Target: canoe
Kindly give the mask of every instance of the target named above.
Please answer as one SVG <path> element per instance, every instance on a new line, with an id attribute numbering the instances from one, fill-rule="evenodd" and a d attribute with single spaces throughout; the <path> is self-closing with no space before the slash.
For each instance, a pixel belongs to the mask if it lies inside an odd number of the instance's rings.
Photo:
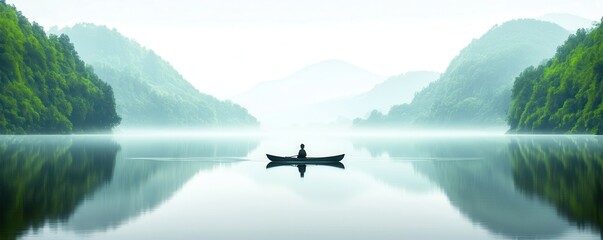
<path id="1" fill-rule="evenodd" d="M 306 164 L 319 163 L 338 162 L 342 160 L 344 158 L 345 154 L 338 155 L 325 157 L 312 157 L 304 158 L 284 157 L 278 156 L 267 154 L 266 154 L 269 160 L 273 162 L 280 162 L 294 164 Z"/>
<path id="2" fill-rule="evenodd" d="M 318 166 L 325 166 L 338 168 L 343 169 L 345 169 L 345 167 L 342 163 L 338 161 L 332 162 L 310 163 L 296 164 L 284 162 L 280 162 L 276 161 L 278 162 L 269 162 L 266 167 L 267 169 L 276 167 L 285 166 L 307 165 Z"/>

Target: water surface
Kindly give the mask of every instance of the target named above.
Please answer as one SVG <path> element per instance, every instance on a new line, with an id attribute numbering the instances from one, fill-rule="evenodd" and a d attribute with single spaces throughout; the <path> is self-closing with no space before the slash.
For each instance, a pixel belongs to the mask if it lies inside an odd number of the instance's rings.
<path id="1" fill-rule="evenodd" d="M 600 239 L 603 222 L 603 138 L 594 136 L 391 136 L 281 135 L 239 137 L 231 135 L 181 136 L 151 135 L 124 136 L 0 136 L 0 238 L 5 239 L 322 239 Z M 344 168 L 329 166 L 281 166 L 268 168 L 265 154 L 294 155 L 303 141 L 310 157 L 345 153 Z"/>

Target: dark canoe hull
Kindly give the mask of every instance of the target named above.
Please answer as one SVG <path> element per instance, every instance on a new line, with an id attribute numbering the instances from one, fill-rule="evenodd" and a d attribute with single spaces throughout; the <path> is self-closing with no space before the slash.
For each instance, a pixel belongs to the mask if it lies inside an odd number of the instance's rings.
<path id="1" fill-rule="evenodd" d="M 324 157 L 314 157 L 304 158 L 284 157 L 278 156 L 267 154 L 266 154 L 269 160 L 273 162 L 279 162 L 293 164 L 306 164 L 325 163 L 329 163 L 338 162 L 342 160 L 344 158 L 345 154 L 338 155 L 334 156 Z"/>
<path id="2" fill-rule="evenodd" d="M 343 169 L 345 169 L 345 167 L 342 163 L 338 161 L 332 162 L 314 163 L 310 163 L 296 164 L 284 162 L 276 162 L 272 161 L 274 162 L 269 162 L 266 167 L 267 169 L 270 168 L 278 167 L 283 166 L 292 166 L 303 165 L 322 166 L 326 166 L 338 168 Z"/>

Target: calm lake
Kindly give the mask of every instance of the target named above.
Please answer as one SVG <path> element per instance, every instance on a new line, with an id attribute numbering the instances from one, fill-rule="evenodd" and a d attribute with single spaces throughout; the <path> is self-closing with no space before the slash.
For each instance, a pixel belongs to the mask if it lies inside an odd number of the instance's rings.
<path id="1" fill-rule="evenodd" d="M 204 135 L 25 136 L 0 136 L 0 238 L 5 239 L 601 239 L 603 224 L 603 138 L 594 136 L 416 135 L 394 136 L 364 135 L 276 134 L 239 136 L 232 133 Z M 329 166 L 282 166 L 267 168 L 266 153 L 285 156 L 297 154 L 300 143 L 304 143 L 309 156 L 324 156 L 345 153 L 344 168 Z"/>

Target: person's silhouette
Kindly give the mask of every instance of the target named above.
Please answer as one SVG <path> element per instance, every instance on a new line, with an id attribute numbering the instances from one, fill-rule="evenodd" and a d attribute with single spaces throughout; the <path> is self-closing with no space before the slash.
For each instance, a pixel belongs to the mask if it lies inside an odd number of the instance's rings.
<path id="1" fill-rule="evenodd" d="M 301 149 L 300 149 L 298 153 L 297 158 L 306 158 L 307 155 L 305 150 L 304 149 L 305 145 L 302 143 L 300 146 Z"/>

